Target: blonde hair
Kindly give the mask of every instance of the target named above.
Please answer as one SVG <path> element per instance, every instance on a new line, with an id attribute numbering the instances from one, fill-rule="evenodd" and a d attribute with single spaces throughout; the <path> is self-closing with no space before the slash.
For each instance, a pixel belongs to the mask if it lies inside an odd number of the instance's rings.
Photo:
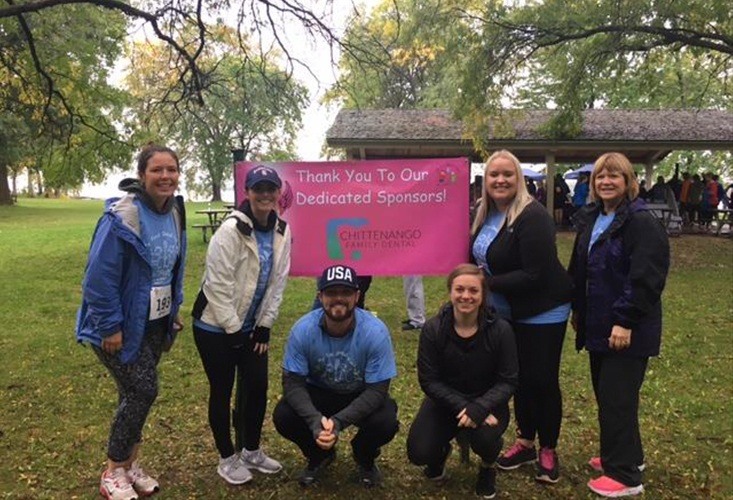
<path id="1" fill-rule="evenodd" d="M 601 155 L 596 161 L 590 179 L 590 195 L 592 202 L 599 199 L 595 184 L 595 180 L 597 176 L 601 171 L 616 172 L 621 173 L 625 180 L 626 184 L 626 196 L 630 202 L 637 198 L 639 193 L 639 185 L 637 180 L 631 163 L 626 156 L 621 153 L 615 152 L 611 152 Z"/>
<path id="2" fill-rule="evenodd" d="M 511 226 L 527 205 L 533 201 L 532 195 L 527 191 L 526 184 L 519 161 L 512 153 L 507 150 L 499 150 L 494 153 L 487 159 L 484 171 L 484 183 L 482 191 L 482 197 L 477 209 L 470 233 L 474 234 L 479 231 L 489 213 L 490 208 L 495 205 L 489 196 L 486 187 L 486 181 L 489 167 L 494 160 L 501 158 L 509 160 L 514 166 L 517 179 L 517 193 L 506 211 L 507 225 Z"/>

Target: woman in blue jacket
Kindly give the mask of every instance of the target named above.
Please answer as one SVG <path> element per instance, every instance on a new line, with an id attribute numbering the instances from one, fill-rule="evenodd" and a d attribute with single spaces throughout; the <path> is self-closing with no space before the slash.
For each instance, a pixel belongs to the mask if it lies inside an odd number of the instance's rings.
<path id="1" fill-rule="evenodd" d="M 644 377 L 649 357 L 659 355 L 662 323 L 661 295 L 664 288 L 669 265 L 669 245 L 665 229 L 645 208 L 644 202 L 638 198 L 639 187 L 629 160 L 621 153 L 606 153 L 597 160 L 590 181 L 593 202 L 580 210 L 574 219 L 578 231 L 569 268 L 575 284 L 576 295 L 573 304 L 572 324 L 576 331 L 576 348 L 589 350 L 592 382 L 597 403 L 600 428 L 600 457 L 591 458 L 589 465 L 604 475 L 587 483 L 590 489 L 600 495 L 610 497 L 636 495 L 643 491 L 641 476 L 644 460 L 638 420 L 639 393 Z"/>
<path id="2" fill-rule="evenodd" d="M 98 222 L 91 244 L 83 285 L 83 300 L 78 314 L 76 332 L 78 341 L 89 343 L 116 383 L 118 391 L 118 405 L 112 424 L 107 447 L 107 467 L 101 477 L 100 492 L 106 498 L 116 500 L 130 500 L 159 491 L 159 483 L 142 470 L 137 461 L 144 423 L 157 394 L 157 365 L 163 351 L 169 348 L 182 325 L 178 312 L 183 299 L 183 279 L 186 250 L 185 215 L 182 198 L 174 196 L 179 180 L 179 163 L 176 153 L 167 147 L 151 145 L 143 149 L 138 158 L 138 179 L 125 179 L 119 188 L 127 192 L 125 196 L 108 200 L 104 214 Z"/>

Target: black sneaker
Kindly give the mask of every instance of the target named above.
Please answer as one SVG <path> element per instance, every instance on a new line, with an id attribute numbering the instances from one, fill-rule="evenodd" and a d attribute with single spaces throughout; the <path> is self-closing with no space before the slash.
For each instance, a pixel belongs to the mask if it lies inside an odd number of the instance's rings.
<path id="1" fill-rule="evenodd" d="M 403 331 L 409 331 L 413 330 L 420 329 L 422 328 L 422 324 L 421 326 L 414 325 L 410 320 L 404 320 L 402 323 L 402 327 L 401 327 Z"/>
<path id="2" fill-rule="evenodd" d="M 309 462 L 308 466 L 300 474 L 298 481 L 302 487 L 308 487 L 317 483 L 324 470 L 334 461 L 336 454 L 334 449 L 323 460 L 318 463 Z"/>
<path id="3" fill-rule="evenodd" d="M 485 467 L 479 466 L 479 468 L 475 491 L 477 495 L 483 498 L 488 499 L 494 498 L 496 495 L 496 490 L 495 486 L 496 480 L 496 470 L 492 467 Z"/>
<path id="4" fill-rule="evenodd" d="M 378 486 L 381 484 L 382 478 L 381 472 L 376 464 L 374 464 L 370 467 L 366 467 L 358 463 L 358 479 L 360 484 L 361 484 L 366 488 L 370 488 Z"/>
<path id="5" fill-rule="evenodd" d="M 514 470 L 522 465 L 535 462 L 537 458 L 537 453 L 534 447 L 530 448 L 523 446 L 520 442 L 516 442 L 513 446 L 498 458 L 496 462 L 497 467 L 502 470 Z"/>
<path id="6" fill-rule="evenodd" d="M 558 482 L 559 478 L 559 462 L 555 450 L 548 448 L 540 448 L 539 458 L 537 466 L 537 473 L 535 479 L 538 481 L 553 484 Z"/>
<path id="7" fill-rule="evenodd" d="M 426 478 L 432 481 L 439 482 L 445 480 L 447 476 L 446 471 L 446 462 L 452 451 L 452 446 L 449 442 L 446 453 L 443 459 L 440 464 L 434 465 L 429 465 L 423 468 L 423 473 Z"/>

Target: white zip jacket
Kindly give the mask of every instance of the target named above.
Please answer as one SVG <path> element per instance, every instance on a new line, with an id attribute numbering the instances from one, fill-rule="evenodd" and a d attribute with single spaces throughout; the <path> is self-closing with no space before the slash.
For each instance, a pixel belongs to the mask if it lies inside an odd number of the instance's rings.
<path id="1" fill-rule="evenodd" d="M 260 270 L 259 254 L 253 224 L 249 217 L 241 211 L 235 210 L 224 220 L 211 239 L 206 256 L 206 265 L 201 287 L 193 309 L 193 316 L 208 324 L 224 329 L 228 334 L 239 333 L 253 299 Z M 290 267 L 291 239 L 290 228 L 284 220 L 277 218 L 274 229 L 273 244 L 273 265 L 266 290 L 259 308 L 255 315 L 255 325 L 271 328 L 278 314 Z"/>

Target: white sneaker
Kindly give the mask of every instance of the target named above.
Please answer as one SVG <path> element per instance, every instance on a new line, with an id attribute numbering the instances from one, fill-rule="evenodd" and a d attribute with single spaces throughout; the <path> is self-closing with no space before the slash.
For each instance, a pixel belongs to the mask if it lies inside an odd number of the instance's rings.
<path id="1" fill-rule="evenodd" d="M 254 469 L 260 472 L 268 474 L 273 474 L 278 472 L 282 469 L 282 465 L 277 461 L 267 456 L 261 448 L 254 451 L 250 451 L 242 448 L 241 455 L 241 460 L 248 469 Z"/>
<path id="2" fill-rule="evenodd" d="M 119 467 L 111 471 L 106 469 L 101 477 L 99 490 L 101 495 L 108 500 L 137 500 L 138 497 L 129 480 L 126 472 L 123 467 Z"/>
<path id="3" fill-rule="evenodd" d="M 136 492 L 142 496 L 149 496 L 160 491 L 160 487 L 158 481 L 146 473 L 139 465 L 137 461 L 132 463 L 131 467 L 127 472 L 128 478 Z"/>
<path id="4" fill-rule="evenodd" d="M 217 470 L 218 474 L 229 483 L 234 485 L 238 485 L 246 483 L 252 479 L 252 475 L 245 465 L 240 459 L 240 455 L 236 453 L 227 458 L 220 458 Z"/>

